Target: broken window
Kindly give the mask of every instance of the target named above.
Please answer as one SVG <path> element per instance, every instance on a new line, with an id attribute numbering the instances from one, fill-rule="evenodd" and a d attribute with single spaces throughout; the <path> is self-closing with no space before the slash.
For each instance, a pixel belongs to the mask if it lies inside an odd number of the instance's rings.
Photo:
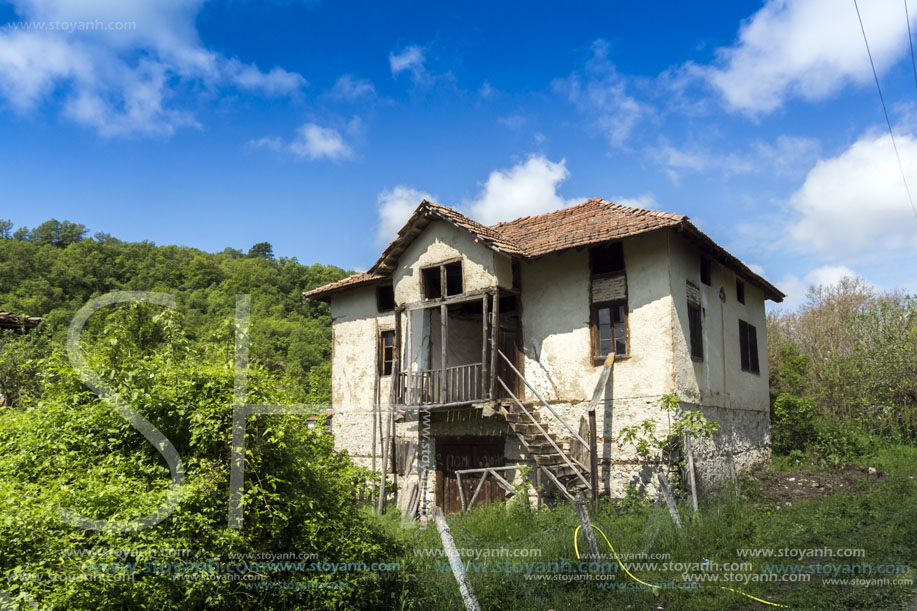
<path id="1" fill-rule="evenodd" d="M 607 274 L 620 272 L 624 271 L 623 249 L 621 241 L 610 244 L 604 244 L 590 249 L 590 266 L 592 275 Z"/>
<path id="2" fill-rule="evenodd" d="M 700 279 L 703 284 L 707 285 L 711 285 L 711 261 L 705 257 L 701 257 L 700 264 Z"/>
<path id="3" fill-rule="evenodd" d="M 435 267 L 425 268 L 421 269 L 421 275 L 424 299 L 437 299 L 443 296 L 442 292 L 441 269 L 438 265 Z"/>
<path id="4" fill-rule="evenodd" d="M 385 330 L 380 333 L 380 349 L 379 372 L 381 376 L 387 376 L 392 375 L 395 352 L 395 334 L 394 330 Z"/>
<path id="5" fill-rule="evenodd" d="M 392 285 L 382 285 L 377 288 L 376 294 L 377 300 L 377 308 L 379 312 L 386 312 L 393 311 L 395 307 L 395 303 L 394 290 Z"/>
<path id="6" fill-rule="evenodd" d="M 689 302 L 687 305 L 688 310 L 690 348 L 692 358 L 699 360 L 703 360 L 703 344 L 702 321 L 702 312 L 701 307 L 697 304 Z"/>
<path id="7" fill-rule="evenodd" d="M 743 282 L 737 279 L 736 284 L 736 288 L 737 302 L 745 304 L 745 286 Z"/>
<path id="8" fill-rule="evenodd" d="M 443 265 L 445 279 L 446 291 L 446 296 L 458 295 L 464 293 L 462 261 L 454 262 Z"/>
<path id="9" fill-rule="evenodd" d="M 741 370 L 753 373 L 759 373 L 758 347 L 757 348 L 756 328 L 752 325 L 740 319 L 739 324 L 740 355 L 741 361 Z"/>
<path id="10" fill-rule="evenodd" d="M 421 278 L 424 300 L 438 299 L 447 296 L 461 295 L 464 291 L 463 272 L 462 260 L 421 269 Z"/>
<path id="11" fill-rule="evenodd" d="M 613 352 L 617 355 L 627 355 L 627 307 L 625 302 L 615 302 L 617 303 L 594 304 L 592 309 L 593 331 L 594 355 L 596 360 L 603 359 Z"/>

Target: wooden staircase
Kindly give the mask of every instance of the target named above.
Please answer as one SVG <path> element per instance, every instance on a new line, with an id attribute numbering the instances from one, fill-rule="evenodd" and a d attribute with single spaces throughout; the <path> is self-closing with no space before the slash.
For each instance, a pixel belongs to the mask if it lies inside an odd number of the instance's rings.
<path id="1" fill-rule="evenodd" d="M 547 431 L 546 424 L 541 423 L 541 415 L 534 406 L 524 406 L 529 415 L 523 411 L 522 406 L 513 401 L 504 401 L 499 404 L 499 411 L 513 430 L 536 464 L 565 496 L 572 498 L 579 492 L 589 493 L 590 469 L 569 455 L 569 446 L 571 442 L 558 440 L 557 435 L 553 433 L 542 433 Z"/>

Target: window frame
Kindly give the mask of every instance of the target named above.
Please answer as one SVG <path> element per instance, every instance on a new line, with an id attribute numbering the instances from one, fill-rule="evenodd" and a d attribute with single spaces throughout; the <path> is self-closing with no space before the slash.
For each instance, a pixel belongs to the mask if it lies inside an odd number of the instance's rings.
<path id="1" fill-rule="evenodd" d="M 701 305 L 692 303 L 688 300 L 687 304 L 688 322 L 688 342 L 689 352 L 693 361 L 698 362 L 704 362 L 703 322 L 703 311 Z M 696 312 L 696 324 L 697 328 L 695 332 L 692 316 L 692 312 Z M 694 349 L 699 348 L 699 355 Z"/>
<path id="2" fill-rule="evenodd" d="M 745 304 L 745 284 L 742 280 L 737 278 L 736 281 L 736 298 L 739 303 Z"/>
<path id="3" fill-rule="evenodd" d="M 395 305 L 394 286 L 391 284 L 381 284 L 376 287 L 376 294 L 377 312 L 382 313 L 393 312 L 395 309 L 396 303 Z M 384 307 L 381 296 L 381 292 L 386 289 L 391 289 L 391 307 Z"/>
<path id="4" fill-rule="evenodd" d="M 742 371 L 758 375 L 760 375 L 760 361 L 757 340 L 757 331 L 755 326 L 739 318 L 739 335 L 740 367 Z"/>
<path id="5" fill-rule="evenodd" d="M 590 314 L 591 350 L 594 365 L 603 365 L 608 355 L 601 355 L 601 339 L 598 316 L 599 310 L 606 308 L 623 307 L 623 323 L 625 327 L 625 335 L 624 342 L 626 351 L 622 354 L 615 351 L 615 360 L 630 358 L 630 341 L 629 314 L 627 300 L 615 300 L 591 303 Z M 616 347 L 617 339 L 615 332 L 615 324 L 612 314 L 611 329 L 611 344 Z"/>
<path id="6" fill-rule="evenodd" d="M 623 241 L 617 241 L 601 244 L 590 247 L 589 252 L 589 269 L 591 277 L 600 277 L 617 275 L 625 272 L 626 267 L 624 259 L 623 246 Z M 597 255 L 599 250 L 604 248 L 619 250 L 620 260 L 620 268 L 603 271 L 596 271 Z"/>
<path id="7" fill-rule="evenodd" d="M 378 373 L 380 377 L 389 377 L 393 374 L 394 368 L 394 364 L 397 352 L 397 342 L 394 329 L 380 329 L 378 341 Z M 391 336 L 391 359 L 386 360 L 386 338 Z"/>
<path id="8" fill-rule="evenodd" d="M 434 301 L 465 294 L 464 261 L 462 257 L 458 257 L 435 264 L 420 267 L 420 284 L 422 301 Z M 453 293 L 449 291 L 446 267 L 459 264 L 459 275 L 461 283 L 461 292 Z M 439 292 L 438 296 L 432 297 L 428 295 L 428 288 L 427 275 L 433 270 L 438 270 Z"/>
<path id="9" fill-rule="evenodd" d="M 700 279 L 701 283 L 707 286 L 712 286 L 712 265 L 711 260 L 707 257 L 701 255 L 700 262 Z"/>

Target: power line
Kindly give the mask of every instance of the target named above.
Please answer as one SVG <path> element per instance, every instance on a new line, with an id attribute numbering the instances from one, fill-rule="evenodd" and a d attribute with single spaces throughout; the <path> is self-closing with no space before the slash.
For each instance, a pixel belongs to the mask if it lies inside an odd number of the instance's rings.
<path id="1" fill-rule="evenodd" d="M 882 92 L 874 63 L 868 43 L 867 37 L 858 6 L 857 0 L 853 0 L 857 14 L 867 52 L 874 76 L 880 100 L 899 168 L 911 208 L 914 214 L 915 220 L 917 220 L 917 209 L 914 204 L 906 178 L 897 145 L 895 140 L 886 105 Z"/>
<path id="2" fill-rule="evenodd" d="M 911 55 L 912 61 L 912 66 L 915 79 L 915 85 L 917 85 L 917 60 L 915 57 L 914 49 L 911 31 L 909 20 L 909 13 L 907 4 L 907 0 L 904 0 L 904 4 L 906 16 L 907 29 Z"/>

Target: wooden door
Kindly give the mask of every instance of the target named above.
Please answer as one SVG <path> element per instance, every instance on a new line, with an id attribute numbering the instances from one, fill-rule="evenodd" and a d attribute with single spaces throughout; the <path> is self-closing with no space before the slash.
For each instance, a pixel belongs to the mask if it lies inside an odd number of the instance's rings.
<path id="1" fill-rule="evenodd" d="M 436 454 L 436 504 L 443 508 L 445 513 L 452 514 L 461 512 L 461 503 L 455 471 L 460 470 L 504 465 L 504 437 L 490 437 L 468 436 L 457 437 L 437 436 L 435 440 Z M 503 498 L 506 493 L 490 476 L 484 483 L 475 503 L 476 508 Z M 469 474 L 461 476 L 466 502 L 470 502 L 482 474 Z"/>

